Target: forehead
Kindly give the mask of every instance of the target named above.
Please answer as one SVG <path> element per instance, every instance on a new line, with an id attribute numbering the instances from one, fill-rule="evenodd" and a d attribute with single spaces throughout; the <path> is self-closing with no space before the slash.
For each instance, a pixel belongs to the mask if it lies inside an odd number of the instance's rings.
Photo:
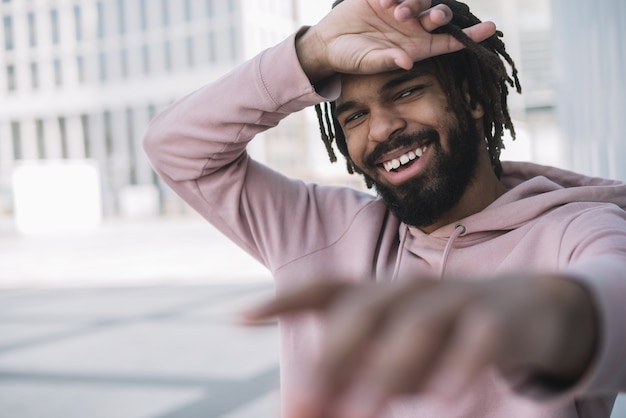
<path id="1" fill-rule="evenodd" d="M 387 72 L 368 75 L 341 74 L 341 94 L 337 100 L 337 104 L 362 98 L 373 95 L 378 96 L 390 91 L 395 87 L 404 85 L 406 83 L 419 78 L 434 75 L 433 66 L 421 62 L 415 64 L 411 70 L 403 70 L 403 69 Z"/>

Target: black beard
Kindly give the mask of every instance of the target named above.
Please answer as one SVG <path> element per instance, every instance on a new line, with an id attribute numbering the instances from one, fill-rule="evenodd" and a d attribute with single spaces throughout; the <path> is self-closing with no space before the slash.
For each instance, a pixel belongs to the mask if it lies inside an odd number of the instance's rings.
<path id="1" fill-rule="evenodd" d="M 384 185 L 367 176 L 390 209 L 402 222 L 419 228 L 431 225 L 459 202 L 467 187 L 473 180 L 478 162 L 480 138 L 472 118 L 468 123 L 469 128 L 465 135 L 461 133 L 458 124 L 448 132 L 448 138 L 450 153 L 446 153 L 441 146 L 441 141 L 437 131 L 430 129 L 410 135 L 404 135 L 393 140 L 393 144 L 380 144 L 386 149 L 403 144 L 419 144 L 422 138 L 430 138 L 429 152 L 431 160 L 430 167 L 418 177 L 398 186 L 392 186 Z M 382 150 L 372 152 L 378 155 L 386 150 Z M 372 161 L 371 157 L 366 161 Z"/>

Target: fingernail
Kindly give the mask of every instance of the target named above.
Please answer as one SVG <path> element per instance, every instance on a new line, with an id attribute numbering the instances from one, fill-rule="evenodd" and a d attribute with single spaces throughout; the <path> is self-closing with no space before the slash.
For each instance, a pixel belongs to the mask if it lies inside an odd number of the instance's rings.
<path id="1" fill-rule="evenodd" d="M 396 16 L 397 20 L 402 21 L 408 20 L 412 17 L 412 13 L 410 9 L 410 8 L 403 6 L 402 7 L 398 7 L 396 10 Z"/>
<path id="2" fill-rule="evenodd" d="M 445 22 L 446 22 L 447 18 L 446 13 L 439 9 L 434 9 L 430 12 L 431 20 L 436 23 Z"/>

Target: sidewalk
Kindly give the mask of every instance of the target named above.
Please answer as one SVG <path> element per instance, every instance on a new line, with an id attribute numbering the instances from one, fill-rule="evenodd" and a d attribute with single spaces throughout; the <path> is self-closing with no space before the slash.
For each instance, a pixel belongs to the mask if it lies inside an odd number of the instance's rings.
<path id="1" fill-rule="evenodd" d="M 268 282 L 271 276 L 263 266 L 234 245 L 204 220 L 194 214 L 183 217 L 154 219 L 142 221 L 109 221 L 93 231 L 77 233 L 42 235 L 19 235 L 8 220 L 0 222 L 0 287 L 77 286 L 103 286 L 171 284 L 198 284 Z"/>
<path id="2" fill-rule="evenodd" d="M 0 407 L 0 418 L 181 418 L 212 417 L 235 418 L 278 417 L 278 328 L 273 325 L 245 329 L 235 323 L 237 309 L 272 293 L 273 287 L 265 268 L 239 250 L 200 218 L 186 218 L 138 222 L 111 222 L 94 231 L 71 235 L 19 236 L 5 222 L 0 229 Z"/>

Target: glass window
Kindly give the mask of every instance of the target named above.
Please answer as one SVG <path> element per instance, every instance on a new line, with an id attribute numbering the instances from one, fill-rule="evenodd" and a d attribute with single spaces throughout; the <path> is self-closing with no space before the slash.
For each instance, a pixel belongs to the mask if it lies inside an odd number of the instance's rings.
<path id="1" fill-rule="evenodd" d="M 37 153 L 39 159 L 45 159 L 46 155 L 46 151 L 44 131 L 44 125 L 43 120 L 39 119 L 35 120 L 36 128 Z"/>
<path id="2" fill-rule="evenodd" d="M 208 35 L 209 39 L 208 38 L 209 56 L 209 61 L 214 64 L 217 60 L 216 40 L 214 39 L 216 38 L 215 34 L 212 30 Z"/>
<path id="3" fill-rule="evenodd" d="M 110 111 L 105 111 L 103 114 L 105 144 L 106 156 L 111 157 L 114 151 L 113 142 L 112 116 Z"/>
<path id="4" fill-rule="evenodd" d="M 169 26 L 170 22 L 170 15 L 169 0 L 161 0 L 162 23 L 163 26 Z"/>
<path id="5" fill-rule="evenodd" d="M 33 89 L 38 89 L 39 85 L 39 76 L 38 65 L 35 61 L 30 64 L 31 76 L 31 84 Z"/>
<path id="6" fill-rule="evenodd" d="M 92 156 L 90 136 L 89 127 L 89 116 L 86 114 L 82 114 L 80 117 L 84 143 L 85 155 L 86 158 L 91 158 Z"/>
<path id="7" fill-rule="evenodd" d="M 229 31 L 229 42 L 230 46 L 231 58 L 233 61 L 237 60 L 237 51 L 238 47 L 237 38 L 237 32 L 234 27 L 231 27 Z"/>
<path id="8" fill-rule="evenodd" d="M 11 121 L 11 129 L 13 148 L 13 152 L 14 160 L 19 160 L 23 158 L 22 151 L 21 131 L 21 127 L 20 123 L 16 121 Z"/>
<path id="9" fill-rule="evenodd" d="M 108 76 L 107 71 L 107 60 L 106 53 L 102 52 L 100 52 L 98 56 L 99 72 L 99 77 L 100 81 L 106 81 Z"/>
<path id="10" fill-rule="evenodd" d="M 185 21 L 189 22 L 192 20 L 193 16 L 191 0 L 184 0 L 184 17 Z"/>
<path id="11" fill-rule="evenodd" d="M 58 44 L 60 40 L 59 16 L 58 11 L 58 10 L 54 9 L 50 10 L 51 30 L 52 43 L 54 44 Z"/>
<path id="12" fill-rule="evenodd" d="M 15 66 L 11 64 L 10 64 L 6 66 L 7 86 L 7 90 L 9 91 L 13 91 L 16 89 L 15 70 Z"/>
<path id="13" fill-rule="evenodd" d="M 82 10 L 80 6 L 81 5 L 75 5 L 73 11 L 74 11 L 75 31 L 76 40 L 78 41 L 82 41 L 83 39 L 82 15 Z"/>
<path id="14" fill-rule="evenodd" d="M 61 85 L 63 81 L 62 70 L 62 65 L 61 60 L 57 58 L 53 62 L 54 76 L 55 86 L 60 86 Z"/>
<path id="15" fill-rule="evenodd" d="M 149 74 L 150 72 L 150 49 L 148 45 L 143 45 L 141 49 L 143 72 L 145 74 Z"/>
<path id="16" fill-rule="evenodd" d="M 127 0 L 118 0 L 117 10 L 118 12 L 118 19 L 117 17 L 118 25 L 118 30 L 120 35 L 122 35 L 126 33 L 126 29 L 125 18 L 126 20 L 125 1 Z"/>
<path id="17" fill-rule="evenodd" d="M 194 39 L 191 37 L 187 37 L 185 42 L 186 48 L 187 67 L 191 67 L 190 68 L 194 66 Z"/>
<path id="18" fill-rule="evenodd" d="M 5 50 L 11 50 L 14 48 L 13 29 L 13 21 L 11 16 L 4 16 L 3 20 L 4 32 L 5 46 Z"/>
<path id="19" fill-rule="evenodd" d="M 130 184 L 137 184 L 137 174 L 135 134 L 133 127 L 134 123 L 134 112 L 132 108 L 127 108 L 125 113 L 126 119 L 128 153 L 129 161 L 129 180 Z"/>
<path id="20" fill-rule="evenodd" d="M 86 81 L 85 72 L 85 66 L 84 57 L 80 55 L 76 57 L 77 72 L 78 80 L 78 82 L 81 84 L 85 82 Z"/>
<path id="21" fill-rule="evenodd" d="M 147 0 L 140 0 L 139 6 L 140 20 L 141 29 L 145 32 L 148 28 L 148 14 L 147 3 L 146 5 Z"/>
<path id="22" fill-rule="evenodd" d="M 66 121 L 65 117 L 59 117 L 58 120 L 61 143 L 62 158 L 65 159 L 69 158 L 69 151 Z"/>
<path id="23" fill-rule="evenodd" d="M 170 71 L 172 68 L 172 59 L 171 42 L 166 40 L 163 45 L 163 49 L 164 67 L 166 71 Z"/>
<path id="24" fill-rule="evenodd" d="M 97 30 L 98 38 L 102 40 L 105 36 L 105 23 L 104 6 L 102 1 L 98 1 L 97 4 Z"/>
<path id="25" fill-rule="evenodd" d="M 120 51 L 120 60 L 121 74 L 122 78 L 127 78 L 129 73 L 128 64 L 128 52 L 126 48 L 122 48 Z"/>
<path id="26" fill-rule="evenodd" d="M 27 16 L 28 27 L 29 43 L 30 47 L 35 47 L 37 44 L 36 20 L 35 15 L 33 12 L 29 12 Z"/>

